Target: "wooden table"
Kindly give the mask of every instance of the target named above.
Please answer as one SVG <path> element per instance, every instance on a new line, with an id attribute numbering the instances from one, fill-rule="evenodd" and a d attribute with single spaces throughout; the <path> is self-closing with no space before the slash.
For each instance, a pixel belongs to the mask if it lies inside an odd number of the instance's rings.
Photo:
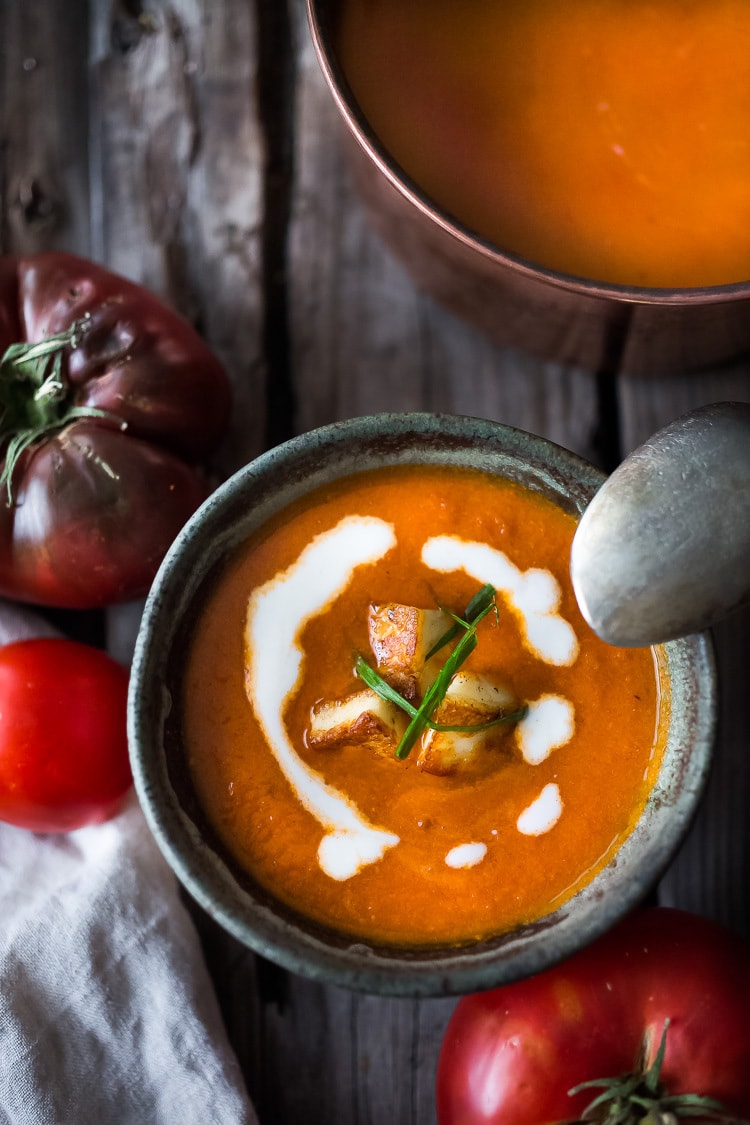
<path id="1" fill-rule="evenodd" d="M 224 477 L 270 444 L 336 419 L 386 410 L 430 410 L 485 416 L 547 436 L 608 468 L 659 426 L 697 404 L 724 399 L 750 400 L 750 360 L 683 378 L 637 380 L 617 372 L 593 372 L 543 361 L 493 344 L 422 297 L 369 228 L 340 157 L 338 119 L 312 53 L 300 0 L 66 0 L 0 0 L 0 247 L 5 253 L 57 247 L 91 256 L 161 293 L 194 323 L 227 365 L 237 392 L 232 427 L 216 468 Z M 299 979 L 254 957 L 194 909 L 231 1037 L 263 1125 L 425 1125 L 434 1121 L 433 1082 L 439 1044 L 453 1001 L 402 1001 L 359 996 Z M 659 900 L 710 915 L 747 934 L 750 930 L 750 691 L 750 615 L 745 613 L 715 630 L 722 692 L 721 728 L 712 781 L 693 830 L 659 889 Z M 72 614 L 58 616 L 71 631 L 96 636 L 104 626 L 110 651 L 127 660 L 140 608 L 131 606 L 97 617 Z"/>

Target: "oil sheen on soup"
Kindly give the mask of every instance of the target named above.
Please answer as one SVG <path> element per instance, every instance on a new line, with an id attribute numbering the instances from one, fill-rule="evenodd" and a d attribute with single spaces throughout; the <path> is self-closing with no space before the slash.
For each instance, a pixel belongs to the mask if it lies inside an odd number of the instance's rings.
<path id="1" fill-rule="evenodd" d="M 441 207 L 499 247 L 555 270 L 608 282 L 657 287 L 710 286 L 750 279 L 750 5 L 744 0 L 358 0 L 343 0 L 339 44 L 342 66 L 357 99 L 377 135 L 416 184 Z"/>
<path id="2" fill-rule="evenodd" d="M 295 911 L 346 934 L 385 944 L 453 944 L 500 933 L 549 913 L 582 887 L 605 865 L 635 825 L 658 773 L 668 702 L 660 650 L 607 647 L 587 628 L 578 611 L 567 573 L 575 519 L 551 501 L 519 485 L 472 470 L 406 466 L 356 474 L 312 493 L 273 519 L 240 548 L 218 579 L 199 616 L 189 650 L 182 702 L 183 731 L 193 783 L 209 821 L 235 862 Z M 407 757 L 396 757 L 405 729 L 438 679 L 442 697 Z M 383 699 L 354 671 L 359 657 L 396 693 L 397 701 Z M 479 591 L 492 598 L 475 624 L 465 615 Z M 447 664 L 459 644 L 472 651 L 453 669 Z"/>

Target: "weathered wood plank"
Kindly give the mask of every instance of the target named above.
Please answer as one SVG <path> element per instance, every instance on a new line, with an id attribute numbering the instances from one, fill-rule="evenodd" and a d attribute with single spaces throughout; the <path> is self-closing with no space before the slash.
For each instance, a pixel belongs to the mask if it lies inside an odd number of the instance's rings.
<path id="1" fill-rule="evenodd" d="M 43 249 L 64 249 L 86 254 L 89 244 L 87 41 L 88 12 L 86 0 L 73 0 L 68 4 L 0 4 L 1 92 L 0 101 L 0 209 L 3 219 L 0 229 L 0 250 L 7 252 L 32 252 Z"/>
<path id="2" fill-rule="evenodd" d="M 750 698 L 746 686 L 746 670 L 750 664 L 750 613 L 743 613 L 721 624 L 714 632 L 720 681 L 720 725 L 713 770 L 705 798 L 690 834 L 660 885 L 660 901 L 716 918 L 740 932 L 750 935 L 750 836 L 747 831 L 747 809 L 750 796 L 750 759 L 746 750 L 750 725 Z M 627 452 L 663 425 L 689 410 L 712 401 L 750 401 L 750 364 L 743 362 L 682 379 L 657 379 L 646 382 L 625 378 L 620 381 L 623 451 Z"/>
<path id="3" fill-rule="evenodd" d="M 210 4 L 182 0 L 178 3 L 92 5 L 92 179 L 96 187 L 94 245 L 96 255 L 123 274 L 141 281 L 175 305 L 201 332 L 228 367 L 235 389 L 233 428 L 222 452 L 220 470 L 226 474 L 260 451 L 264 433 L 265 373 L 262 352 L 263 301 L 260 278 L 264 151 L 254 96 L 257 67 L 256 30 L 252 6 L 244 0 L 227 0 Z"/>
<path id="4" fill-rule="evenodd" d="M 322 986 L 285 973 L 260 960 L 253 966 L 240 960 L 232 984 L 246 996 L 252 990 L 259 994 L 261 1003 L 255 1006 L 255 1037 L 262 1050 L 255 1052 L 255 1065 L 244 1068 L 260 1120 L 281 1122 L 285 1125 L 327 1125 L 354 1122 L 370 1125 L 434 1125 L 434 1073 L 442 1033 L 455 1001 L 448 1000 L 414 1002 L 356 995 L 339 988 Z"/>
<path id="5" fill-rule="evenodd" d="M 720 727 L 712 773 L 703 803 L 690 833 L 661 885 L 661 902 L 708 915 L 750 938 L 750 839 L 747 829 L 747 811 L 750 804 L 750 766 L 748 762 L 748 733 L 750 729 L 750 699 L 747 689 L 747 670 L 750 665 L 750 612 L 746 611 L 722 623 L 714 629 L 721 698 Z"/>
<path id="6" fill-rule="evenodd" d="M 707 372 L 679 378 L 656 378 L 645 381 L 623 376 L 619 383 L 619 394 L 622 429 L 623 452 L 628 452 L 658 429 L 681 414 L 710 402 L 727 401 L 750 401 L 750 363 L 744 361 Z"/>

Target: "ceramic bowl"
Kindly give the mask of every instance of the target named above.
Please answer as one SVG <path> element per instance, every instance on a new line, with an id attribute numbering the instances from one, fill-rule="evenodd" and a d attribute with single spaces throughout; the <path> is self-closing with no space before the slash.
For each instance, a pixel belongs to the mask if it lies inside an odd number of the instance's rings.
<path id="1" fill-rule="evenodd" d="M 306 0 L 313 45 L 328 86 L 345 125 L 344 142 L 355 184 L 376 229 L 419 286 L 455 313 L 504 344 L 518 346 L 539 355 L 600 372 L 620 371 L 639 376 L 663 376 L 714 365 L 750 351 L 750 281 L 711 287 L 663 289 L 608 284 L 547 269 L 490 243 L 442 209 L 419 188 L 378 139 L 350 88 L 336 53 L 336 26 L 340 0 Z"/>
<path id="2" fill-rule="evenodd" d="M 191 786 L 181 739 L 178 701 L 184 654 L 198 607 L 229 555 L 258 527 L 293 501 L 325 483 L 363 469 L 414 463 L 472 467 L 519 482 L 540 492 L 571 513 L 580 515 L 604 479 L 600 471 L 547 440 L 488 421 L 450 416 L 398 414 L 356 419 L 316 430 L 269 451 L 234 475 L 205 502 L 179 535 L 158 573 L 146 605 L 134 657 L 129 704 L 129 735 L 136 788 L 151 829 L 176 874 L 201 906 L 242 943 L 290 971 L 368 992 L 414 997 L 464 993 L 505 983 L 538 972 L 595 939 L 649 892 L 677 849 L 696 808 L 708 771 L 716 714 L 715 668 L 707 634 L 694 635 L 665 645 L 671 693 L 671 717 L 661 771 L 639 823 L 606 868 L 594 880 L 553 913 L 511 933 L 458 948 L 402 949 L 373 945 L 329 931 L 298 916 L 240 872 L 211 835 Z"/>

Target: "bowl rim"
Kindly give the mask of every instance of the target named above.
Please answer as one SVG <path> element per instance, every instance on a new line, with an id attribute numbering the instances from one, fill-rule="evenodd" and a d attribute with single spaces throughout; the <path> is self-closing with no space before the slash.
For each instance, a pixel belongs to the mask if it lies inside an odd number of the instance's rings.
<path id="1" fill-rule="evenodd" d="M 419 186 L 379 140 L 359 105 L 341 66 L 332 39 L 330 15 L 336 0 L 306 0 L 307 21 L 316 57 L 342 119 L 356 142 L 391 185 L 425 217 L 458 242 L 489 260 L 529 279 L 542 282 L 552 287 L 590 297 L 621 303 L 668 307 L 681 307 L 728 303 L 750 298 L 750 280 L 711 286 L 679 287 L 634 286 L 597 280 L 552 269 L 499 247 L 450 213 L 441 209 Z"/>
<path id="2" fill-rule="evenodd" d="M 163 733 L 172 705 L 165 672 L 180 617 L 220 559 L 273 513 L 329 478 L 333 463 L 336 477 L 381 464 L 426 463 L 474 463 L 532 474 L 526 483 L 581 512 L 606 476 L 574 453 L 546 439 L 490 420 L 454 415 L 417 413 L 364 416 L 318 428 L 273 448 L 240 469 L 211 494 L 178 535 L 163 562 L 146 601 L 133 659 L 128 700 L 128 736 L 135 787 L 148 824 L 165 858 L 189 893 L 222 927 L 249 948 L 297 974 L 364 992 L 403 997 L 454 995 L 484 989 L 529 976 L 561 960 L 592 941 L 644 898 L 671 860 L 692 821 L 708 777 L 717 721 L 716 664 L 708 632 L 664 644 L 673 689 L 687 677 L 680 701 L 679 745 L 670 750 L 681 786 L 670 803 L 660 789 L 661 774 L 646 806 L 657 827 L 646 837 L 642 819 L 601 873 L 550 915 L 514 933 L 474 945 L 424 950 L 396 949 L 327 933 L 281 906 L 270 905 L 268 893 L 253 894 L 240 885 L 225 859 L 207 842 L 179 800 L 169 776 Z M 260 499 L 241 525 L 227 530 L 225 521 L 249 495 Z M 289 486 L 280 485 L 284 472 L 291 473 Z M 637 846 L 646 846 L 645 858 L 638 859 Z"/>

